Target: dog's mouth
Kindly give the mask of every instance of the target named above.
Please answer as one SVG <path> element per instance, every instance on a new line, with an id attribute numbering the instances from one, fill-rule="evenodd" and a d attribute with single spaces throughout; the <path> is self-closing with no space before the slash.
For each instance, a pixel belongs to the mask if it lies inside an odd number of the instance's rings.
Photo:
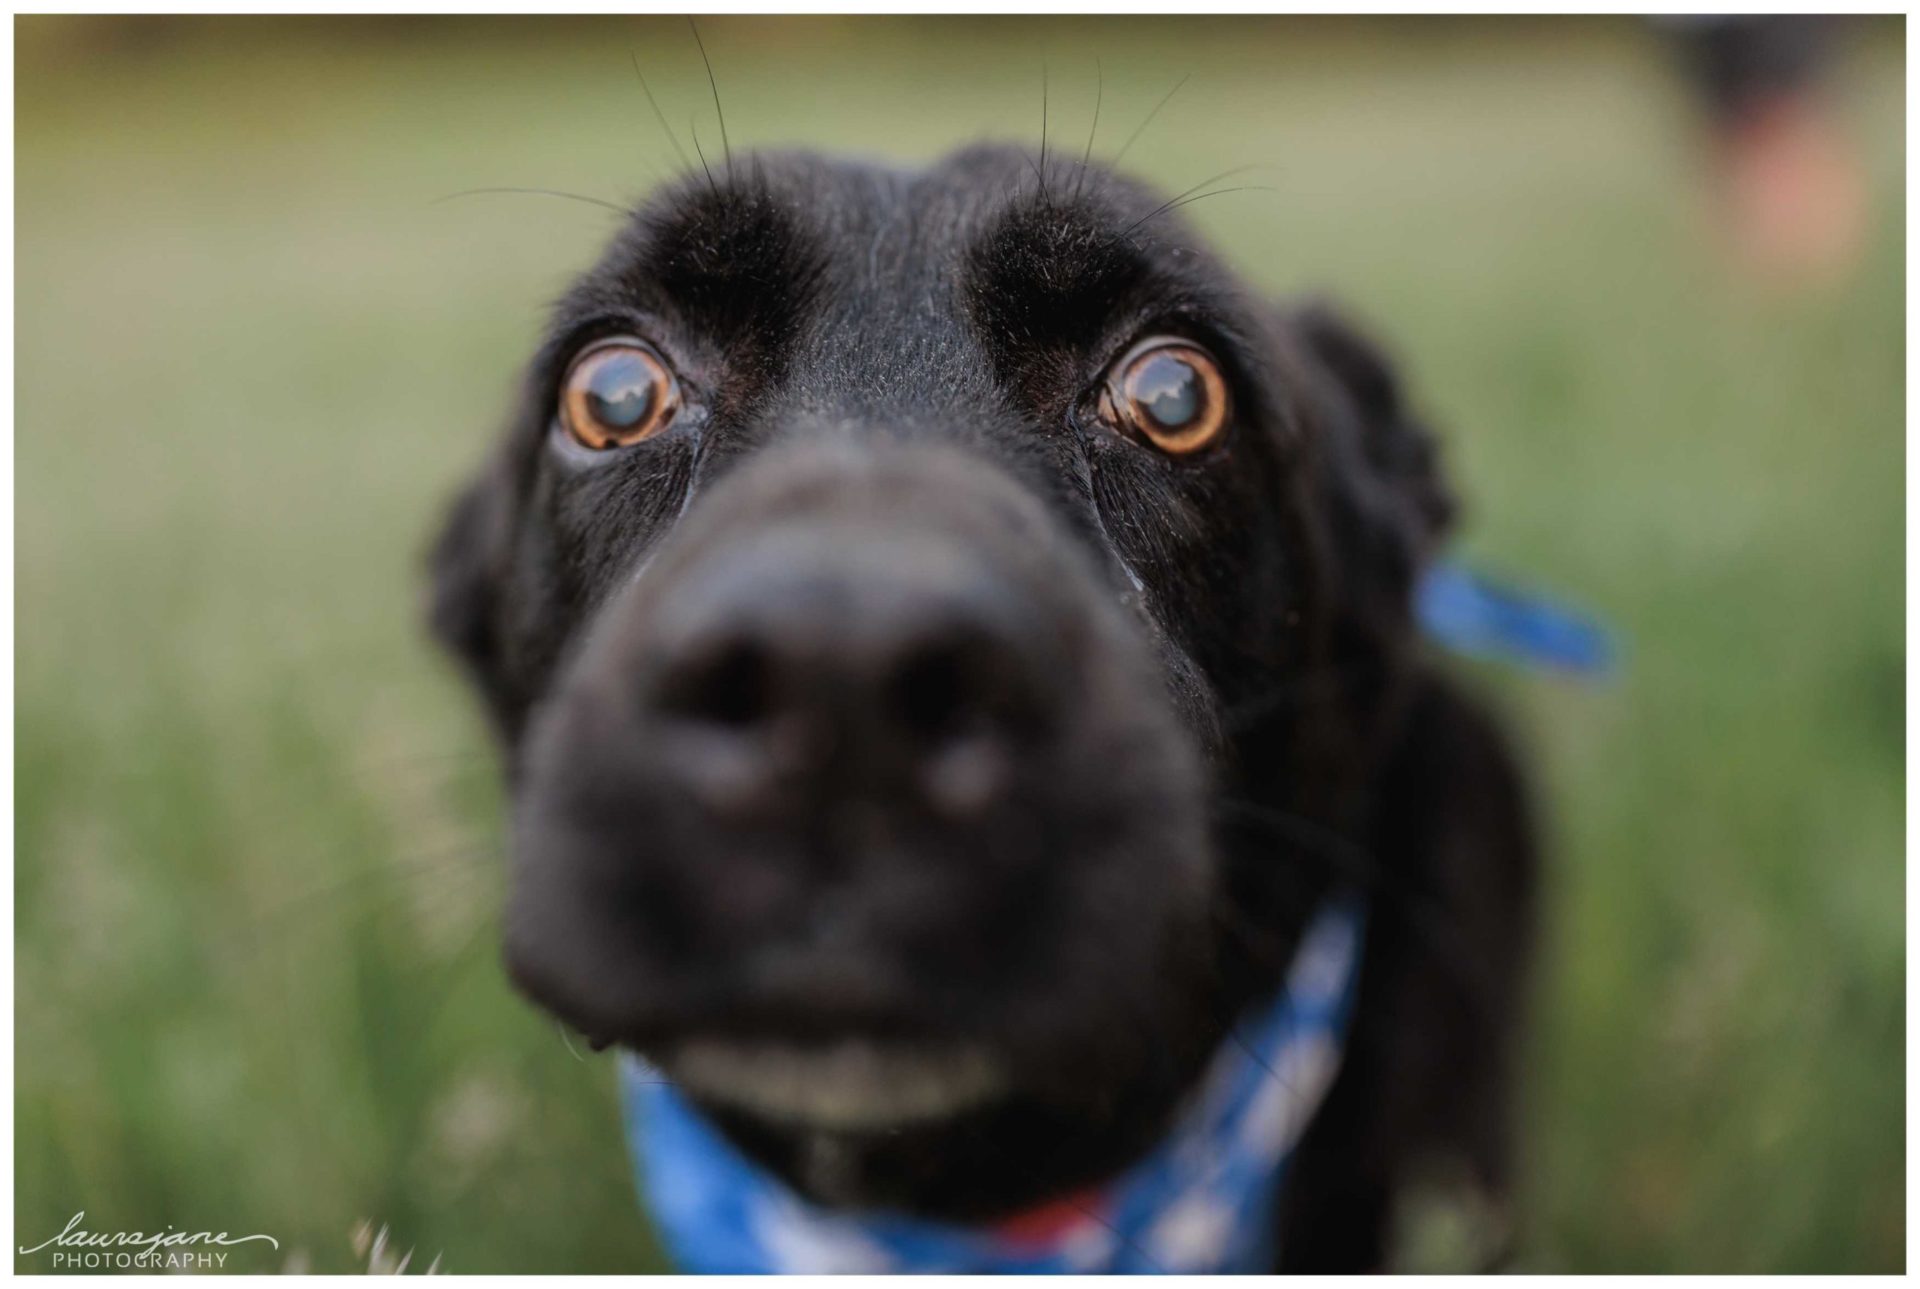
<path id="1" fill-rule="evenodd" d="M 691 1039 L 672 1046 L 655 1063 L 681 1087 L 698 1097 L 777 1125 L 840 1132 L 880 1132 L 941 1122 L 988 1105 L 1008 1091 L 1011 1077 L 1003 1061 L 985 1046 L 967 1043 L 912 1045 L 876 1039 L 847 1038 L 816 1047 L 774 1041 Z"/>

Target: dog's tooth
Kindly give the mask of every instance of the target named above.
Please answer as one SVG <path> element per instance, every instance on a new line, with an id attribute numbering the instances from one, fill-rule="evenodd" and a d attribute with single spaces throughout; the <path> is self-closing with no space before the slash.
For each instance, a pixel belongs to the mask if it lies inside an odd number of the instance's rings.
<path id="1" fill-rule="evenodd" d="M 959 1111 L 991 1094 L 1001 1083 L 997 1064 L 980 1048 L 958 1047 L 934 1052 L 887 1048 L 868 1042 L 851 1041 L 823 1049 L 806 1049 L 764 1044 L 689 1043 L 671 1061 L 671 1072 L 696 1091 L 776 1117 L 847 1130 L 882 1128 Z"/>

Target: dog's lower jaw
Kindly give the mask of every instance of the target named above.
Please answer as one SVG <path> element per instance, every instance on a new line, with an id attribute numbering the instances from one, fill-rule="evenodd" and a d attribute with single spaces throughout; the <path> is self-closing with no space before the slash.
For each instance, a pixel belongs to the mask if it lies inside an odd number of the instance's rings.
<path id="1" fill-rule="evenodd" d="M 792 1128 L 838 1134 L 894 1131 L 976 1110 L 1004 1091 L 1008 1081 L 1004 1066 L 988 1049 L 968 1043 L 921 1047 L 851 1038 L 816 1048 L 789 1044 L 695 1039 L 673 1046 L 657 1063 L 692 1094 Z"/>
<path id="2" fill-rule="evenodd" d="M 987 1048 L 970 1044 L 910 1045 L 846 1038 L 824 1046 L 804 1047 L 784 1043 L 691 1039 L 671 1045 L 654 1063 L 687 1093 L 716 1110 L 773 1128 L 789 1140 L 793 1179 L 803 1192 L 828 1205 L 858 1207 L 869 1197 L 868 1156 L 873 1142 L 939 1127 L 989 1109 L 1009 1088 L 1005 1065 Z"/>
<path id="3" fill-rule="evenodd" d="M 895 1212 L 942 1223 L 988 1224 L 1096 1186 L 1119 1174 L 1162 1138 L 1169 1118 L 1197 1087 L 1208 1055 L 1219 1046 L 1182 1037 L 1175 1044 L 1186 1056 L 1164 1051 L 1144 1065 L 1109 1047 L 1076 1046 L 1077 1056 L 1044 1056 L 1022 1045 L 969 1050 L 954 1041 L 918 1040 L 910 1050 L 897 1040 L 887 1050 L 829 1056 L 817 1046 L 811 1058 L 816 1073 L 837 1061 L 870 1072 L 856 1087 L 803 1091 L 758 1077 L 792 1055 L 747 1058 L 742 1052 L 673 1057 L 692 1040 L 646 1045 L 652 1063 L 735 1149 L 811 1202 L 830 1210 Z M 924 1080 L 910 1095 L 878 1084 L 882 1070 Z M 875 1104 L 841 1107 L 833 1102 L 858 1096 L 875 1092 Z M 782 1077 L 798 1076 L 805 1058 L 782 1071 Z"/>

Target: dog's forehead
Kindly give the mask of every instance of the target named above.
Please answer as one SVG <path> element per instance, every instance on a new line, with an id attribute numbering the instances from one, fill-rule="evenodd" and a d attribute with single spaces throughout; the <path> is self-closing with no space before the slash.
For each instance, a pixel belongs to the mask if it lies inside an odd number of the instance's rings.
<path id="1" fill-rule="evenodd" d="M 1023 166 L 1012 149 L 984 149 L 920 169 L 809 155 L 778 156 L 767 160 L 763 181 L 768 198 L 791 224 L 797 259 L 810 259 L 807 288 L 811 304 L 805 347 L 819 356 L 859 352 L 871 363 L 917 355 L 922 363 L 943 352 L 970 348 L 978 340 L 968 325 L 968 297 L 980 253 L 994 238 L 1007 210 L 1022 199 Z"/>
<path id="2" fill-rule="evenodd" d="M 762 202 L 767 215 L 783 224 L 832 277 L 867 296 L 922 289 L 929 281 L 952 281 L 964 274 L 966 259 L 988 250 L 990 241 L 1008 236 L 1010 215 L 1033 206 L 1045 206 L 1062 225 L 1089 236 L 1124 231 L 1127 207 L 1152 201 L 1148 190 L 1094 165 L 1062 165 L 1056 157 L 1042 176 L 1041 160 L 1012 145 L 994 144 L 964 148 L 921 167 L 861 158 L 795 151 L 757 154 L 744 165 L 750 172 L 703 187 L 699 182 L 666 197 L 665 205 L 721 208 L 729 204 Z"/>
<path id="3" fill-rule="evenodd" d="M 791 390 L 821 393 L 857 385 L 860 391 L 977 392 L 1008 344 L 1046 344 L 1050 320 L 1091 327 L 1158 288 L 1172 295 L 1206 290 L 1205 259 L 1171 220 L 1155 226 L 1152 238 L 1131 235 L 1160 199 L 1149 189 L 1098 167 L 1054 158 L 1050 164 L 1009 145 L 983 145 L 959 151 L 921 169 L 810 153 L 758 153 L 715 162 L 654 196 L 574 299 L 588 310 L 601 303 L 664 313 L 724 348 L 744 337 L 779 345 Z"/>

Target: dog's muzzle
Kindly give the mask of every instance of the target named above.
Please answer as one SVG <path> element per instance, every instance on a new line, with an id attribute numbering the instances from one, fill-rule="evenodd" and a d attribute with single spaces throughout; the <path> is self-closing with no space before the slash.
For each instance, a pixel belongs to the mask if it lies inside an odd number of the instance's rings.
<path id="1" fill-rule="evenodd" d="M 1172 926 L 1200 920 L 1208 868 L 1197 766 L 1145 640 L 1086 557 L 1015 481 L 950 451 L 900 448 L 767 453 L 717 485 L 653 562 L 605 607 L 535 731 L 520 786 L 507 952 L 516 980 L 540 1002 L 593 1037 L 638 1045 L 715 1098 L 776 1119 L 893 1115 L 903 1120 L 954 1113 L 1019 1081 L 1020 1052 L 1056 1047 L 1078 1022 L 1071 998 L 1128 989 L 1160 963 Z M 844 1095 L 859 1081 L 894 1095 Z"/>

